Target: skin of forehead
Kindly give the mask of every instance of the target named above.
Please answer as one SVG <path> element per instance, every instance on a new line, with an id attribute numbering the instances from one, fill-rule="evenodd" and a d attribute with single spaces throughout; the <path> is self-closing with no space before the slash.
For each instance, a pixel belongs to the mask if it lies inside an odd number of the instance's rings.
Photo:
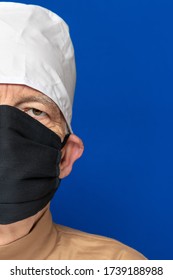
<path id="1" fill-rule="evenodd" d="M 41 92 L 37 90 L 32 88 L 25 85 L 6 84 L 0 84 L 0 96 L 1 98 L 1 93 L 4 94 L 8 95 L 8 97 L 10 97 L 9 95 L 13 93 L 12 98 L 15 98 L 16 103 L 16 106 L 21 103 L 24 102 L 39 102 L 50 107 L 52 109 L 60 113 L 60 111 L 56 103 L 47 96 Z"/>

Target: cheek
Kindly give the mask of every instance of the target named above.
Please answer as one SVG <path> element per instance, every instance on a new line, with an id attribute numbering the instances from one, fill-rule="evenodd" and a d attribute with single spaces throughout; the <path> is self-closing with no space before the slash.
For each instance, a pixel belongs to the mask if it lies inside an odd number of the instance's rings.
<path id="1" fill-rule="evenodd" d="M 65 133 L 62 127 L 59 125 L 50 121 L 48 122 L 46 124 L 46 121 L 44 125 L 55 133 L 59 136 L 60 136 L 60 137 L 63 142 L 64 136 L 65 138 Z"/>

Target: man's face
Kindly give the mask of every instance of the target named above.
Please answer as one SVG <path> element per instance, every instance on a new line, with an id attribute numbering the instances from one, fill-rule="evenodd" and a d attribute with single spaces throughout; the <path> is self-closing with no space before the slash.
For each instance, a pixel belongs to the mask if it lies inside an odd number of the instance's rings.
<path id="1" fill-rule="evenodd" d="M 55 103 L 51 99 L 40 92 L 34 89 L 24 85 L 4 84 L 0 84 L 0 105 L 9 105 L 17 108 L 34 118 L 53 131 L 63 139 L 65 135 L 65 122 L 59 109 Z"/>
<path id="2" fill-rule="evenodd" d="M 52 100 L 42 93 L 34 89 L 24 85 L 4 84 L 0 84 L 0 105 L 7 105 L 15 107 L 29 115 L 40 122 L 48 128 L 56 133 L 61 139 L 62 142 L 66 133 L 66 124 L 64 119 L 58 107 Z M 84 148 L 82 140 L 74 134 L 71 134 L 66 144 L 61 151 L 62 151 L 61 161 L 59 166 L 60 168 L 60 174 L 59 176 L 61 179 L 69 175 L 72 169 L 74 162 L 82 155 Z"/>

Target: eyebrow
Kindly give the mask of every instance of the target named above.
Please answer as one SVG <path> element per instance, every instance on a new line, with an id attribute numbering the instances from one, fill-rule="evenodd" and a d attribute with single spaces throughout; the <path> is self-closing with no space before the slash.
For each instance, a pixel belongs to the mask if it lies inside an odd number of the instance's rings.
<path id="1" fill-rule="evenodd" d="M 23 103 L 30 102 L 36 102 L 40 103 L 44 105 L 47 105 L 50 109 L 54 109 L 53 108 L 57 110 L 57 112 L 59 108 L 58 107 L 51 99 L 47 98 L 47 96 L 27 96 L 25 97 L 24 97 L 19 101 L 15 104 L 17 106 Z"/>

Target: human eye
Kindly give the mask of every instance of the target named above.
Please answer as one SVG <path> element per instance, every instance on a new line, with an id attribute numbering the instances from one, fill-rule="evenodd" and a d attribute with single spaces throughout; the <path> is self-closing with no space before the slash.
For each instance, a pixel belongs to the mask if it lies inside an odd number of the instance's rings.
<path id="1" fill-rule="evenodd" d="M 32 117 L 37 118 L 39 118 L 47 116 L 48 115 L 44 112 L 38 109 L 34 108 L 29 108 L 25 110 L 25 114 L 26 113 Z"/>

